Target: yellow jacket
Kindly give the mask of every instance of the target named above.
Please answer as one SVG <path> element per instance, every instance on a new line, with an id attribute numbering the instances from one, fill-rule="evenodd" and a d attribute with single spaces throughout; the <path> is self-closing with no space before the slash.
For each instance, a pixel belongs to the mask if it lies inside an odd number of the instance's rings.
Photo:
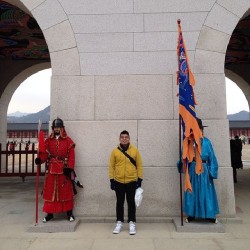
<path id="1" fill-rule="evenodd" d="M 140 154 L 138 149 L 132 145 L 130 143 L 128 150 L 126 151 L 136 162 L 136 168 L 130 161 L 119 149 L 115 148 L 112 152 L 110 157 L 109 172 L 109 178 L 121 183 L 127 183 L 135 181 L 139 178 L 143 179 L 143 173 L 142 162 Z"/>

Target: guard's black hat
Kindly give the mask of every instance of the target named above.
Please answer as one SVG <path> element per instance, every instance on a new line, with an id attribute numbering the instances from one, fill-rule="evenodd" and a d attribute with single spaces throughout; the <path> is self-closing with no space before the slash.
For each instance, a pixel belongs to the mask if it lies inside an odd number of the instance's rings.
<path id="1" fill-rule="evenodd" d="M 52 123 L 52 128 L 58 127 L 63 128 L 64 127 L 63 120 L 59 118 L 56 118 Z"/>

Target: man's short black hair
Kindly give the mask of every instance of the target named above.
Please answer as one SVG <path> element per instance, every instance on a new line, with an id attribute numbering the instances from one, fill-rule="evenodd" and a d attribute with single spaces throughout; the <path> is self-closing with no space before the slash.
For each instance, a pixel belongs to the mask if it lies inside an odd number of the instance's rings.
<path id="1" fill-rule="evenodd" d="M 120 133 L 120 137 L 122 134 L 125 134 L 129 136 L 129 132 L 125 130 L 124 130 Z"/>

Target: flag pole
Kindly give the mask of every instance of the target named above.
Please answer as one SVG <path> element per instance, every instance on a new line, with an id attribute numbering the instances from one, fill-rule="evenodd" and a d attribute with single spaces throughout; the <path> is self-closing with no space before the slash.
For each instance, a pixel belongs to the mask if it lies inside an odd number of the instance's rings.
<path id="1" fill-rule="evenodd" d="M 183 206 L 182 199 L 183 201 L 182 194 L 182 172 L 181 170 L 179 174 L 180 180 L 180 197 L 181 213 L 181 226 L 183 226 Z M 181 144 L 181 115 L 179 115 L 179 162 L 182 163 L 182 159 Z"/>
<path id="2" fill-rule="evenodd" d="M 181 165 L 182 166 L 180 169 L 179 167 L 179 172 L 180 196 L 181 215 L 181 226 L 183 226 L 183 199 L 182 195 L 183 191 L 182 184 L 182 171 L 183 166 Z M 181 140 L 182 142 L 181 125 L 181 116 L 179 111 L 179 163 L 182 164 L 183 164 L 182 159 Z M 180 30 L 180 25 L 181 21 L 179 18 L 177 21 L 178 26 L 178 30 Z M 178 69 L 177 82 L 178 84 L 179 82 L 179 75 L 180 73 Z M 178 65 L 179 63 L 179 57 L 178 59 Z M 178 38 L 178 42 L 179 44 L 179 40 Z"/>
<path id="3" fill-rule="evenodd" d="M 38 223 L 38 201 L 39 185 L 39 181 L 40 169 L 40 165 L 37 165 L 36 181 L 36 226 Z"/>
<path id="4" fill-rule="evenodd" d="M 37 226 L 38 223 L 38 212 L 39 190 L 39 183 L 40 169 L 41 165 L 39 164 L 37 164 L 36 182 L 36 200 L 35 217 L 35 222 Z M 39 136 L 41 128 L 42 122 L 39 118 L 38 127 L 38 142 L 37 157 L 39 157 Z"/>

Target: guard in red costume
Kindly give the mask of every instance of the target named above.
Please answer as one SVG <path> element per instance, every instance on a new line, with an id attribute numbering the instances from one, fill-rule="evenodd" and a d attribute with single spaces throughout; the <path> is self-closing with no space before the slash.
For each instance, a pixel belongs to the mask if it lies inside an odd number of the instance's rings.
<path id="1" fill-rule="evenodd" d="M 43 192 L 43 196 L 44 202 L 43 211 L 47 214 L 43 220 L 44 223 L 52 219 L 54 213 L 59 213 L 66 212 L 68 220 L 71 222 L 75 220 L 72 212 L 74 204 L 73 197 L 74 197 L 73 186 L 72 182 L 71 173 L 74 174 L 75 156 L 75 145 L 71 138 L 67 134 L 64 127 L 63 120 L 58 118 L 53 121 L 52 126 L 52 132 L 50 136 L 45 140 L 45 152 L 39 152 L 39 154 L 35 161 L 38 166 L 46 161 L 48 167 L 46 172 L 44 185 Z"/>

